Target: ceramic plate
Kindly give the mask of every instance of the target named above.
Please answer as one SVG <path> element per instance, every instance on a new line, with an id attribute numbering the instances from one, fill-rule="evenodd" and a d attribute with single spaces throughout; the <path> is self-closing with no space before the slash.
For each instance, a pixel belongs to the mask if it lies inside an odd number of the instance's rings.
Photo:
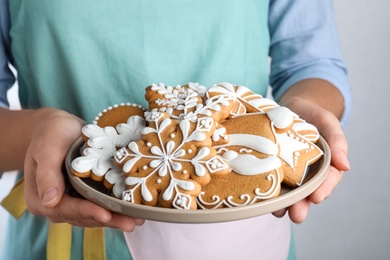
<path id="1" fill-rule="evenodd" d="M 147 206 L 129 203 L 116 198 L 109 195 L 109 192 L 104 187 L 102 183 L 96 182 L 88 178 L 84 179 L 74 176 L 70 169 L 70 164 L 73 159 L 79 156 L 79 151 L 83 141 L 81 138 L 77 139 L 68 152 L 65 163 L 68 177 L 71 184 L 78 193 L 87 199 L 109 210 L 129 216 L 151 220 L 164 222 L 181 223 L 211 223 L 231 221 L 259 216 L 279 210 L 289 206 L 305 198 L 318 188 L 325 179 L 327 175 L 330 162 L 330 151 L 328 145 L 321 136 L 317 144 L 324 151 L 324 156 L 309 168 L 308 173 L 303 183 L 300 187 L 293 189 L 283 186 L 280 194 L 278 197 L 250 205 L 240 207 L 203 210 L 182 210 Z"/>

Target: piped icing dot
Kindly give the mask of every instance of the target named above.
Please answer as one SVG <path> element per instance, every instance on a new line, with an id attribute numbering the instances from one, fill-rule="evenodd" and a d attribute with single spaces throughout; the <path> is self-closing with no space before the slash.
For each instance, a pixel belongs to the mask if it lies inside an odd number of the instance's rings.
<path id="1" fill-rule="evenodd" d="M 176 202 L 177 204 L 178 205 L 183 208 L 185 208 L 186 205 L 188 201 L 188 198 L 184 197 L 179 198 Z"/>
<path id="2" fill-rule="evenodd" d="M 124 193 L 123 196 L 123 200 L 126 201 L 130 201 L 131 199 L 131 195 L 128 193 Z"/>

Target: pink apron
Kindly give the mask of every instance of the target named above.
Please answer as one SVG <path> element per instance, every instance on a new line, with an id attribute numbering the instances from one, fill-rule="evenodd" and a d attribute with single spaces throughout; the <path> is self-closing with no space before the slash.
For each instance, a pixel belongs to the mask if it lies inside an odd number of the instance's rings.
<path id="1" fill-rule="evenodd" d="M 124 234 L 127 244 L 132 255 L 135 260 L 167 260 L 184 259 L 188 260 L 195 259 L 210 259 L 215 260 L 222 259 L 226 260 L 233 259 L 268 259 L 276 260 L 281 259 L 286 260 L 289 249 L 291 228 L 289 218 L 286 217 L 279 219 L 270 214 L 249 219 L 223 223 L 209 224 L 176 224 L 150 221 L 146 221 L 144 225 L 136 228 L 134 232 Z"/>

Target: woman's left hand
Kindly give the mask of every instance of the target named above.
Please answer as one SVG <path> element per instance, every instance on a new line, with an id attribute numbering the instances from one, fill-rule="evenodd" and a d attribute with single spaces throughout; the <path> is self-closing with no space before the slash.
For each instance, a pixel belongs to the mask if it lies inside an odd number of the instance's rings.
<path id="1" fill-rule="evenodd" d="M 349 171 L 350 167 L 348 159 L 348 144 L 338 119 L 333 113 L 318 105 L 305 99 L 298 97 L 291 98 L 285 105 L 308 122 L 316 126 L 322 136 L 327 142 L 331 151 L 331 165 L 326 179 L 311 195 L 299 202 L 287 208 L 272 213 L 277 217 L 282 217 L 288 212 L 290 219 L 295 223 L 301 223 L 306 217 L 311 203 L 318 204 L 325 200 L 333 191 L 341 180 L 345 171 Z"/>

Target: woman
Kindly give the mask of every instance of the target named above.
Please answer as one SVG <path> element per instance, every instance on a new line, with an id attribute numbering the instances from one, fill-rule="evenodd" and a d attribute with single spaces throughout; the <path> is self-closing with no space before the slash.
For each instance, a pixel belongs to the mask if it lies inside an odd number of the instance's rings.
<path id="1" fill-rule="evenodd" d="M 83 252 L 89 230 L 81 227 L 104 227 L 105 254 L 108 259 L 121 258 L 152 259 L 239 258 L 280 259 L 293 258 L 290 236 L 290 220 L 299 224 L 305 218 L 311 203 L 319 203 L 329 196 L 341 179 L 343 172 L 349 170 L 346 141 L 339 120 L 346 122 L 350 107 L 350 91 L 336 33 L 331 0 L 211 1 L 156 1 L 150 4 L 140 0 L 99 2 L 91 1 L 1 1 L 1 68 L 0 105 L 7 106 L 5 93 L 14 80 L 7 64 L 11 61 L 18 73 L 19 95 L 23 109 L 19 111 L 0 110 L 0 171 L 23 170 L 22 174 L 27 211 L 18 219 L 10 218 L 4 255 L 4 259 L 43 259 L 57 256 L 51 233 L 70 232 L 48 222 L 71 224 L 70 242 L 60 242 L 68 245 L 66 254 L 73 259 L 88 258 L 88 253 Z M 144 105 L 144 88 L 152 83 L 163 82 L 168 85 L 184 84 L 191 81 L 208 86 L 223 81 L 247 86 L 257 93 L 265 95 L 269 83 L 277 103 L 286 106 L 317 127 L 331 147 L 332 163 L 327 179 L 314 193 L 297 204 L 269 215 L 229 223 L 206 225 L 185 225 L 158 223 L 129 217 L 110 212 L 88 201 L 71 197 L 64 192 L 66 188 L 62 175 L 62 163 L 67 150 L 77 137 L 84 122 L 91 122 L 94 116 L 103 108 L 116 103 L 131 102 Z"/>

